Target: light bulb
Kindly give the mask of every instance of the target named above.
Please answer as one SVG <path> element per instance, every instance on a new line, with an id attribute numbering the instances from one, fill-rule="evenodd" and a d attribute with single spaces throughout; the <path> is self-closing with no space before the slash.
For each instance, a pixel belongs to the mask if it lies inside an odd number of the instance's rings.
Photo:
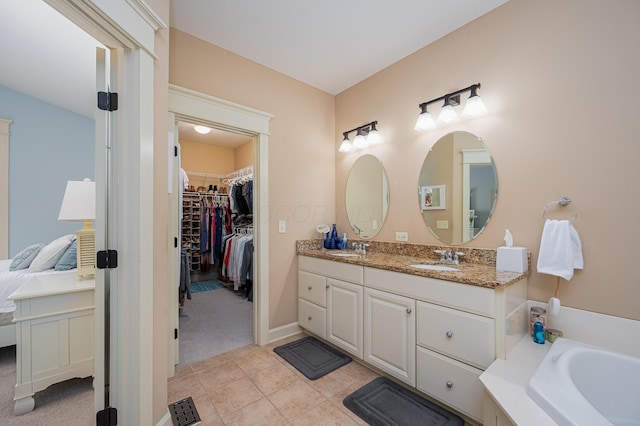
<path id="1" fill-rule="evenodd" d="M 366 139 L 362 134 L 358 134 L 354 139 L 353 144 L 354 148 L 359 149 L 367 148 L 368 144 Z"/>
<path id="2" fill-rule="evenodd" d="M 415 130 L 420 131 L 426 131 L 435 128 L 436 124 L 433 118 L 430 113 L 426 112 L 420 114 L 418 118 L 415 126 Z"/>
<path id="3" fill-rule="evenodd" d="M 475 117 L 487 113 L 487 109 L 479 95 L 475 95 L 468 98 L 465 104 L 462 114 L 465 117 Z"/>
<path id="4" fill-rule="evenodd" d="M 354 149 L 352 144 L 348 138 L 346 136 L 345 138 L 342 142 L 339 148 L 339 152 L 343 152 L 344 153 L 352 151 Z"/>
<path id="5" fill-rule="evenodd" d="M 383 143 L 384 142 L 382 137 L 378 131 L 374 129 L 375 130 L 371 130 L 367 136 L 367 143 L 371 146 L 379 145 Z"/>
<path id="6" fill-rule="evenodd" d="M 454 121 L 457 119 L 457 115 L 455 111 L 451 105 L 444 105 L 439 115 L 438 120 L 439 122 L 444 123 L 449 123 Z"/>

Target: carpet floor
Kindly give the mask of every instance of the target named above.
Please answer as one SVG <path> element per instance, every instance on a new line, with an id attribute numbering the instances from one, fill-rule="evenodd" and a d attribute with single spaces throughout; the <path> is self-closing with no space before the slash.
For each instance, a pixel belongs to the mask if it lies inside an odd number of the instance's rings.
<path id="1" fill-rule="evenodd" d="M 179 365 L 186 365 L 253 343 L 253 303 L 246 300 L 244 292 L 237 293 L 228 289 L 220 289 L 213 291 L 205 291 L 192 294 L 192 299 L 185 301 L 184 307 L 180 308 L 179 323 L 180 328 L 179 335 L 180 342 L 179 346 L 180 356 Z"/>

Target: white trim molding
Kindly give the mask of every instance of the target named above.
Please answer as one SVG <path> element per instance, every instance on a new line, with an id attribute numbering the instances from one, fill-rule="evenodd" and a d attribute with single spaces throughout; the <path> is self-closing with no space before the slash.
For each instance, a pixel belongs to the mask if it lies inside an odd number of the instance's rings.
<path id="1" fill-rule="evenodd" d="M 254 140 L 254 241 L 255 250 L 254 273 L 254 343 L 261 346 L 269 342 L 269 254 L 268 245 L 269 241 L 268 182 L 268 159 L 269 121 L 274 115 L 175 85 L 169 85 L 169 112 L 175 114 L 176 120 L 184 120 L 252 136 Z"/>
<path id="2" fill-rule="evenodd" d="M 4 119 L 0 119 L 0 259 L 8 259 L 9 225 L 8 213 L 9 193 L 9 141 L 10 137 L 9 126 L 13 120 Z"/>

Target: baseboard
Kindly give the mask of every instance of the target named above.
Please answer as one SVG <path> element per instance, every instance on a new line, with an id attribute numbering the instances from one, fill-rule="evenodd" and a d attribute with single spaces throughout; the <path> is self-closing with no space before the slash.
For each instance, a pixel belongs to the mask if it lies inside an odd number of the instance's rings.
<path id="1" fill-rule="evenodd" d="M 302 332 L 303 331 L 299 326 L 297 322 L 295 322 L 272 329 L 269 330 L 268 335 L 268 344 L 273 342 Z"/>
<path id="2" fill-rule="evenodd" d="M 173 423 L 171 415 L 168 409 L 167 410 L 167 411 L 163 417 L 156 423 L 156 426 L 173 426 Z"/>

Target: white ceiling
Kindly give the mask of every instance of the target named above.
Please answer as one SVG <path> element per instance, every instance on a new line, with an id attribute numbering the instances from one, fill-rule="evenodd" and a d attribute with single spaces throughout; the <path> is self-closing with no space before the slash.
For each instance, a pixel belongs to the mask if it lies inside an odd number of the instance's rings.
<path id="1" fill-rule="evenodd" d="M 315 1 L 286 0 L 171 0 L 171 26 L 217 45 L 331 94 L 337 94 L 397 61 L 506 2 L 507 0 L 330 0 Z M 98 43 L 53 10 L 41 0 L 0 0 L 0 50 L 4 58 L 0 62 L 0 85 L 4 86 L 92 118 L 95 107 L 95 48 Z"/>

